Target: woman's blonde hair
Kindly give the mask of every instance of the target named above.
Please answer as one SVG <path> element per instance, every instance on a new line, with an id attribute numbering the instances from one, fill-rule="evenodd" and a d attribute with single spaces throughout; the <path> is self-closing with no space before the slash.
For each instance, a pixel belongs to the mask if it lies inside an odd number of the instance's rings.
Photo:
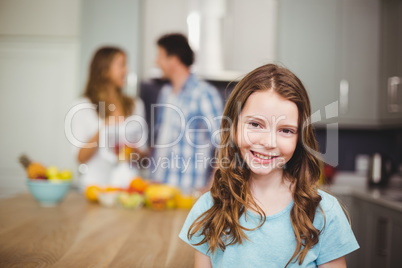
<path id="1" fill-rule="evenodd" d="M 320 174 L 320 161 L 313 152 L 319 150 L 315 138 L 313 128 L 309 123 L 311 112 L 309 97 L 301 81 L 291 72 L 287 69 L 273 64 L 267 64 L 254 70 L 244 77 L 235 87 L 229 98 L 224 111 L 224 117 L 232 120 L 222 120 L 221 127 L 221 147 L 217 154 L 218 162 L 230 160 L 230 165 L 220 165 L 215 173 L 211 191 L 211 195 L 213 199 L 213 206 L 194 221 L 187 234 L 190 240 L 198 231 L 204 237 L 197 245 L 208 243 L 210 252 L 215 252 L 218 248 L 224 251 L 227 245 L 242 244 L 244 239 L 248 239 L 244 232 L 246 230 L 254 230 L 262 226 L 266 218 L 265 214 L 252 197 L 248 182 L 250 178 L 250 170 L 241 157 L 237 141 L 237 128 L 239 115 L 249 96 L 255 92 L 260 91 L 273 90 L 284 98 L 295 103 L 298 108 L 298 139 L 295 151 L 291 159 L 287 162 L 284 171 L 284 176 L 289 179 L 294 187 L 293 199 L 294 203 L 290 213 L 291 220 L 296 240 L 296 247 L 293 255 L 286 266 L 294 259 L 301 264 L 309 250 L 318 243 L 320 231 L 313 226 L 315 214 L 321 200 L 317 190 L 317 185 Z M 239 218 L 251 208 L 256 209 L 261 218 L 259 225 L 253 229 L 247 229 L 239 223 Z"/>
<path id="2" fill-rule="evenodd" d="M 115 56 L 119 54 L 126 56 L 126 53 L 122 49 L 115 47 L 100 47 L 95 53 L 91 61 L 89 70 L 89 74 L 87 84 L 83 95 L 88 98 L 89 98 L 92 103 L 96 105 L 99 116 L 103 116 L 107 117 L 110 112 L 108 108 L 109 102 L 107 98 L 107 91 L 111 85 L 109 76 L 109 72 L 111 64 Z M 124 115 L 127 116 L 131 115 L 134 108 L 134 103 L 133 99 L 123 93 L 122 88 L 117 88 L 118 98 L 122 105 L 124 111 Z M 105 113 L 100 113 L 99 110 L 100 107 L 99 102 L 105 102 Z"/>

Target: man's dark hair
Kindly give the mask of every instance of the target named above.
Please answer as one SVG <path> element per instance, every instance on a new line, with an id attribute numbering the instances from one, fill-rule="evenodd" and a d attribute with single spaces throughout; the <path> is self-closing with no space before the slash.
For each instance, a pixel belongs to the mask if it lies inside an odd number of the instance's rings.
<path id="1" fill-rule="evenodd" d="M 178 57 L 183 64 L 189 67 L 193 64 L 194 60 L 194 53 L 190 46 L 188 42 L 187 37 L 182 34 L 178 33 L 174 33 L 172 34 L 168 34 L 164 35 L 157 40 L 157 45 L 165 49 L 168 56 L 174 55 Z"/>

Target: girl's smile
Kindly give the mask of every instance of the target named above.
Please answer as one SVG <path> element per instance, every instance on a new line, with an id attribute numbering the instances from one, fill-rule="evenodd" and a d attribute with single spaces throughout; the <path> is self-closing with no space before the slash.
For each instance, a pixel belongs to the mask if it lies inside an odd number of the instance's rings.
<path id="1" fill-rule="evenodd" d="M 268 164 L 278 157 L 278 155 L 274 154 L 264 154 L 254 151 L 250 150 L 251 155 L 254 157 L 255 161 L 257 161 L 263 164 Z"/>

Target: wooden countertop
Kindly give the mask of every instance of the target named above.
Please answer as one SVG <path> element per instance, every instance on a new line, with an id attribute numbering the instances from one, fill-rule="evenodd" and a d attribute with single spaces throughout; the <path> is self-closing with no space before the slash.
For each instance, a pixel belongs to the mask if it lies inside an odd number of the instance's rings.
<path id="1" fill-rule="evenodd" d="M 52 208 L 41 207 L 29 193 L 0 201 L 0 267 L 165 267 L 193 267 L 194 250 L 178 238 L 179 233 L 189 210 L 154 211 L 147 209 L 132 210 L 120 208 L 107 208 L 86 201 L 82 194 L 70 191 L 62 203 Z"/>

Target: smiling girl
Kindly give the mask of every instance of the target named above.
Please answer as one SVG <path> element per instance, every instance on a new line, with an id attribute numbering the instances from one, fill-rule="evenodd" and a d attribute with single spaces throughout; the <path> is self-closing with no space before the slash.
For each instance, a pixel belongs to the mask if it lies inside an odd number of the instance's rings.
<path id="1" fill-rule="evenodd" d="M 318 189 L 317 185 L 320 174 L 320 161 L 314 153 L 318 150 L 312 127 L 309 123 L 311 112 L 309 97 L 301 81 L 289 70 L 269 63 L 254 70 L 239 82 L 232 93 L 225 108 L 224 117 L 231 120 L 222 120 L 221 131 L 221 148 L 218 153 L 218 161 L 230 159 L 230 165 L 220 165 L 216 172 L 211 190 L 200 198 L 190 212 L 179 236 L 197 250 L 195 254 L 195 267 L 346 267 L 345 255 L 359 248 L 348 221 L 336 198 Z"/>

